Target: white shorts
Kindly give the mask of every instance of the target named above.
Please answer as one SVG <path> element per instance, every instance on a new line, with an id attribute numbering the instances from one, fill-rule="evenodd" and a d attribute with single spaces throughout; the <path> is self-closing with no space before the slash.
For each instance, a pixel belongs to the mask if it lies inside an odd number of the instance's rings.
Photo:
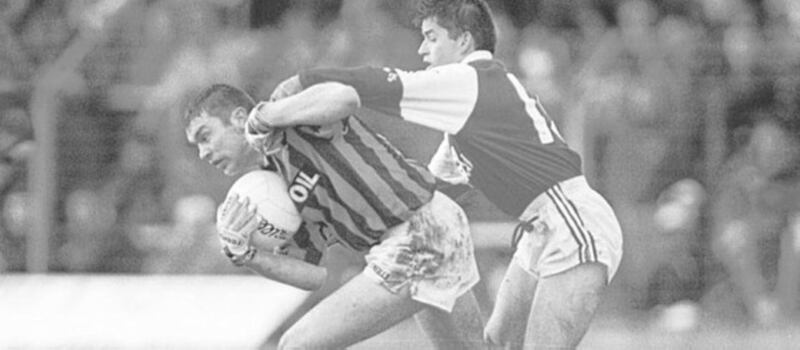
<path id="1" fill-rule="evenodd" d="M 584 176 L 579 176 L 558 183 L 534 199 L 519 218 L 523 222 L 530 223 L 520 240 L 515 251 L 513 261 L 530 273 L 545 277 L 554 275 L 581 264 L 596 262 L 604 264 L 607 268 L 609 283 L 619 267 L 622 254 L 622 232 L 618 221 L 612 209 L 605 199 L 588 185 Z"/>
<path id="2" fill-rule="evenodd" d="M 412 299 L 450 312 L 457 298 L 469 291 L 479 280 L 479 275 L 468 222 L 465 214 L 459 205 L 443 194 L 436 192 L 431 201 L 422 207 L 406 222 L 388 230 L 381 243 L 371 248 L 365 258 L 367 263 L 364 272 L 394 293 L 408 285 Z"/>

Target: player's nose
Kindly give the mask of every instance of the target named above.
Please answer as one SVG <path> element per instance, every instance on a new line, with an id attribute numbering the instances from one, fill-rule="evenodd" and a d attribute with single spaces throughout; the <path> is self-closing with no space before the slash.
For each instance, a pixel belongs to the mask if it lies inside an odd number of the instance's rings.
<path id="1" fill-rule="evenodd" d="M 202 160 L 208 161 L 209 158 L 211 154 L 211 150 L 208 147 L 200 145 L 202 146 L 198 146 L 198 157 Z"/>
<path id="2" fill-rule="evenodd" d="M 417 52 L 418 54 L 418 55 L 422 56 L 426 55 L 429 51 L 425 40 L 420 45 Z"/>

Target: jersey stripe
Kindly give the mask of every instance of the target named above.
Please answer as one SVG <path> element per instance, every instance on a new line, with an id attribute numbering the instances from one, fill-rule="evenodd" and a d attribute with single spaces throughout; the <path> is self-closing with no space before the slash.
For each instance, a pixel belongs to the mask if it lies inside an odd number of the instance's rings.
<path id="1" fill-rule="evenodd" d="M 506 76 L 516 91 L 520 99 L 524 102 L 525 110 L 530 118 L 531 118 L 538 135 L 541 144 L 548 144 L 555 141 L 547 120 L 540 112 L 540 108 L 537 103 L 537 101 L 529 97 L 526 90 L 516 77 L 509 73 Z"/>
<path id="2" fill-rule="evenodd" d="M 343 235 L 342 239 L 346 240 L 354 246 L 369 246 L 364 237 L 348 237 L 347 235 L 353 232 L 359 232 L 359 227 L 363 228 L 368 227 L 366 218 L 360 213 L 350 208 L 333 188 L 330 176 L 336 176 L 336 171 L 329 170 L 327 174 L 319 173 L 321 177 L 317 186 L 314 190 L 315 196 L 310 196 L 305 205 L 313 207 L 316 200 L 324 200 L 317 203 L 316 209 L 323 211 L 325 220 L 332 224 L 338 234 Z M 299 143 L 298 140 L 303 140 L 298 137 L 293 139 L 289 144 L 290 164 L 294 167 L 300 164 L 307 163 L 311 163 L 311 159 L 303 153 L 314 149 L 311 145 Z M 346 191 L 347 184 L 340 179 L 338 183 L 337 189 L 346 193 L 357 193 L 354 191 Z M 306 208 L 303 208 L 301 212 L 305 219 L 306 213 Z M 375 217 L 378 213 L 371 212 L 366 214 Z M 361 197 L 356 195 L 352 197 L 353 202 Z M 373 210 L 370 208 L 366 208 L 366 205 L 362 205 L 367 210 Z M 327 203 L 326 207 L 318 203 Z M 295 148 L 299 145 L 303 148 Z"/>
<path id="3" fill-rule="evenodd" d="M 321 205 L 314 197 L 304 210 L 303 216 L 307 215 L 310 217 L 320 217 L 325 218 L 321 222 L 329 224 L 333 227 L 335 234 L 330 237 L 327 237 L 328 245 L 336 243 L 342 243 L 351 248 L 359 251 L 364 250 L 373 245 L 376 241 L 372 239 L 368 240 L 361 236 L 356 234 L 357 230 L 353 228 L 355 224 L 352 221 L 348 224 L 342 221 L 333 219 L 332 210 L 329 208 Z"/>
<path id="4" fill-rule="evenodd" d="M 375 173 L 387 184 L 391 187 L 391 191 L 401 199 L 400 203 L 409 203 L 407 209 L 414 209 L 424 205 L 419 199 L 426 197 L 433 187 L 432 177 L 424 177 L 418 168 L 414 168 L 409 162 L 412 162 L 406 159 L 380 135 L 368 132 L 358 132 L 358 128 L 368 130 L 362 123 L 350 123 L 357 132 L 344 134 L 348 144 L 352 145 L 364 158 L 366 162 L 373 165 L 376 169 Z M 408 176 L 411 181 L 402 182 L 393 175 L 389 165 L 393 168 L 401 169 L 404 175 Z M 378 152 L 379 146 L 384 152 Z M 408 218 L 403 216 L 403 220 Z"/>
<path id="5" fill-rule="evenodd" d="M 322 256 L 322 252 L 312 241 L 306 224 L 304 223 L 292 237 L 297 246 L 305 251 L 305 255 L 303 260 L 310 263 L 318 266 Z"/>
<path id="6" fill-rule="evenodd" d="M 434 189 L 436 181 L 435 177 L 429 172 L 425 166 L 412 159 L 406 158 L 398 149 L 394 148 L 386 138 L 379 134 L 373 134 L 376 140 L 380 142 L 388 153 L 394 158 L 400 168 L 404 171 L 404 175 L 421 189 L 421 193 L 416 194 L 425 196 Z M 419 202 L 421 206 L 426 203 Z M 411 184 L 406 185 L 411 186 Z"/>
<path id="7" fill-rule="evenodd" d="M 322 144 L 313 141 L 313 136 L 297 133 L 301 138 L 308 141 L 308 145 L 314 149 L 321 156 L 320 161 L 326 163 L 327 167 L 336 170 L 327 172 L 328 181 L 336 183 L 334 193 L 343 195 L 350 199 L 349 203 L 336 201 L 344 207 L 348 207 L 348 212 L 350 205 L 361 208 L 370 208 L 376 211 L 375 215 L 370 215 L 373 219 L 385 219 L 395 216 L 375 192 L 380 183 L 375 181 L 367 182 L 364 177 L 369 176 L 372 169 L 364 162 L 362 154 L 342 142 L 333 147 L 327 146 L 327 141 Z M 372 222 L 370 226 L 379 225 L 377 222 Z M 386 222 L 381 222 L 380 225 L 386 226 Z M 357 172 L 356 168 L 362 170 Z"/>
<path id="8" fill-rule="evenodd" d="M 336 132 L 310 127 L 286 129 L 287 146 L 280 157 L 284 176 L 290 180 L 290 191 L 305 222 L 322 223 L 331 229 L 326 237 L 328 244 L 341 243 L 354 250 L 363 251 L 377 243 L 388 228 L 398 225 L 409 218 L 415 210 L 429 201 L 435 189 L 435 178 L 421 166 L 409 163 L 396 148 L 392 147 L 386 140 L 363 125 L 357 118 L 353 117 L 337 127 Z M 310 232 L 313 237 L 324 236 L 317 232 Z"/>

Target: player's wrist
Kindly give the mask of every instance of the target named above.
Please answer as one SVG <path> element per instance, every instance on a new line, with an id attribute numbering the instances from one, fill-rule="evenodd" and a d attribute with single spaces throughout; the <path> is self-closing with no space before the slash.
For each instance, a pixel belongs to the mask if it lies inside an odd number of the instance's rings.
<path id="1" fill-rule="evenodd" d="M 246 250 L 242 253 L 238 254 L 233 253 L 228 246 L 223 246 L 223 252 L 228 259 L 236 266 L 242 266 L 249 262 L 253 260 L 258 251 L 257 249 L 249 245 Z"/>
<path id="2" fill-rule="evenodd" d="M 265 116 L 268 112 L 270 102 L 261 101 L 257 104 L 250 113 L 247 122 L 251 130 L 258 133 L 267 133 L 271 131 L 273 127 L 266 119 L 265 121 Z"/>

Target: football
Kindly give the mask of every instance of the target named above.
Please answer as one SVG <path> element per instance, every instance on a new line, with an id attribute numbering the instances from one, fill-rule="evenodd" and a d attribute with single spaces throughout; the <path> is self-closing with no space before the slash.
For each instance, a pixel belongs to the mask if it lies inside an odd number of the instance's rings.
<path id="1" fill-rule="evenodd" d="M 255 170 L 245 174 L 235 181 L 227 193 L 226 202 L 235 194 L 242 198 L 249 198 L 250 205 L 255 207 L 260 221 L 257 232 L 251 236 L 251 245 L 260 250 L 274 251 L 276 247 L 284 246 L 301 225 L 302 220 L 293 202 L 290 198 L 285 180 L 276 172 L 264 170 Z"/>

